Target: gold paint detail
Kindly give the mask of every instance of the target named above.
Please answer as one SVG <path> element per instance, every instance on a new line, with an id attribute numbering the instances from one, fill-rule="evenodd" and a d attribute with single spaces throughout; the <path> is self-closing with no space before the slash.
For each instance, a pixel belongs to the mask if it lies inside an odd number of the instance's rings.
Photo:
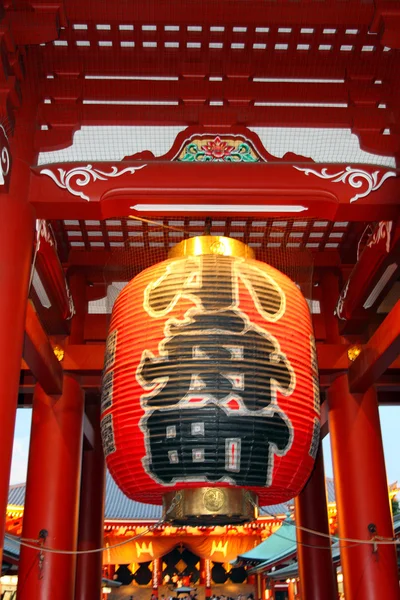
<path id="1" fill-rule="evenodd" d="M 136 543 L 136 548 L 137 556 L 139 559 L 142 554 L 147 554 L 152 557 L 154 557 L 153 548 L 152 542 L 151 542 L 147 544 L 144 542 L 141 544 L 137 542 Z"/>
<path id="2" fill-rule="evenodd" d="M 353 345 L 355 346 L 351 346 L 348 350 L 348 357 L 350 361 L 355 361 L 355 360 L 360 354 L 362 350 L 361 346 L 357 345 Z"/>
<path id="3" fill-rule="evenodd" d="M 60 362 L 63 360 L 65 353 L 64 349 L 61 346 L 57 345 L 55 347 L 54 345 L 53 351 L 55 355 L 59 362 Z"/>
<path id="4" fill-rule="evenodd" d="M 223 490 L 218 488 L 210 488 L 205 491 L 203 497 L 204 507 L 211 512 L 216 512 L 220 510 L 226 502 L 226 498 L 225 494 Z"/>
<path id="5" fill-rule="evenodd" d="M 210 249 L 213 254 L 220 255 L 225 255 L 225 249 L 224 244 L 220 241 L 211 244 Z"/>
<path id="6" fill-rule="evenodd" d="M 170 250 L 168 256 L 170 258 L 181 258 L 209 254 L 247 258 L 254 259 L 255 255 L 254 250 L 239 240 L 222 236 L 203 235 L 183 240 Z"/>
<path id="7" fill-rule="evenodd" d="M 221 553 L 225 558 L 227 553 L 228 541 L 226 541 L 223 545 L 222 540 L 220 540 L 217 542 L 213 540 L 212 544 L 211 555 L 211 556 L 216 553 Z"/>
<path id="8" fill-rule="evenodd" d="M 165 518 L 173 524 L 181 524 L 186 526 L 239 524 L 253 521 L 256 517 L 257 495 L 242 488 L 200 487 L 168 492 L 164 494 L 163 501 Z"/>

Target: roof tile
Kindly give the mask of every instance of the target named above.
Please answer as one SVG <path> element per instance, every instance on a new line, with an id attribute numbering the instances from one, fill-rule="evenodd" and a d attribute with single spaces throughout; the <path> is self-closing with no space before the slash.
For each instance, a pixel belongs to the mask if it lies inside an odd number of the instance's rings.
<path id="1" fill-rule="evenodd" d="M 154 505 L 141 503 L 131 500 L 125 496 L 115 483 L 110 473 L 107 470 L 106 485 L 106 492 L 105 515 L 105 520 L 134 520 L 149 521 L 161 519 L 162 514 L 162 507 Z M 24 505 L 25 497 L 25 483 L 10 486 L 9 490 L 8 503 L 20 506 Z M 286 514 L 291 512 L 290 505 L 293 503 L 282 503 L 261 508 L 261 516 L 276 515 Z M 326 483 L 328 499 L 329 502 L 334 502 L 335 500 L 333 479 L 326 478 Z"/>

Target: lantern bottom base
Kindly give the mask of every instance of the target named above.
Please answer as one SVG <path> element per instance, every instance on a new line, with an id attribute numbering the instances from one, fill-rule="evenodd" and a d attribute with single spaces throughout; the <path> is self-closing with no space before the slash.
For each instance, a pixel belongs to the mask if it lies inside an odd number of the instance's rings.
<path id="1" fill-rule="evenodd" d="M 212 487 L 200 487 L 173 491 L 163 495 L 164 518 L 168 521 L 177 525 L 204 526 L 235 524 L 242 524 L 256 519 L 257 507 L 257 495 L 252 492 L 242 488 Z"/>

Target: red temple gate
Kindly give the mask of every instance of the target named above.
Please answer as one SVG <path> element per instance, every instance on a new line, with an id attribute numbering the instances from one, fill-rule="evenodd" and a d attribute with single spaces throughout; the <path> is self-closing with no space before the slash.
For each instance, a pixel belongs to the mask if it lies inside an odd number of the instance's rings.
<path id="1" fill-rule="evenodd" d="M 166 233 L 180 219 L 187 238 L 207 216 L 211 218 L 211 233 L 239 234 L 260 253 L 272 244 L 313 253 L 313 283 L 318 286 L 321 314 L 313 315 L 321 389 L 326 393 L 324 426 L 329 426 L 332 442 L 346 598 L 398 597 L 397 563 L 393 545 L 377 543 L 393 536 L 377 407 L 379 403 L 396 402 L 399 386 L 399 303 L 392 306 L 384 319 L 374 314 L 398 276 L 398 243 L 385 247 L 384 268 L 376 272 L 362 266 L 363 253 L 357 262 L 357 246 L 368 223 L 390 223 L 394 241 L 398 239 L 399 191 L 399 2 L 307 1 L 297 3 L 231 2 L 216 4 L 208 0 L 163 6 L 156 2 L 101 3 L 54 0 L 2 3 L 2 129 L 0 133 L 0 257 L 2 292 L 0 300 L 0 418 L 3 428 L 0 456 L 0 503 L 5 514 L 17 398 L 34 411 L 23 538 L 36 539 L 40 546 L 71 551 L 93 549 L 101 544 L 102 456 L 99 448 L 97 407 L 107 318 L 88 313 L 88 303 L 106 294 L 102 275 L 114 252 L 136 250 L 142 268 L 149 265 L 151 247 L 164 259 L 173 237 Z M 53 554 L 26 547 L 22 548 L 18 598 L 43 599 L 55 594 L 62 600 L 99 598 L 101 563 L 96 555 Z M 71 145 L 75 133 L 92 126 L 190 127 L 156 157 L 146 148 L 107 160 L 94 160 L 91 145 L 79 162 L 37 160 L 39 153 L 57 152 Z M 36 218 L 50 222 L 56 234 L 57 252 L 66 271 L 76 310 L 70 323 L 65 321 L 60 304 L 50 318 L 37 293 L 35 311 L 28 299 Z M 334 598 L 334 582 L 328 581 L 329 551 L 319 549 L 315 539 L 298 537 L 303 597 L 318 588 L 318 598 Z M 318 469 L 298 499 L 298 525 L 327 533 L 321 490 L 323 472 Z M 333 144 L 331 156 L 313 157 L 318 131 L 346 131 L 357 136 L 357 151 L 337 160 Z M 293 139 L 293 147 L 275 153 L 257 137 L 258 128 Z M 357 311 L 349 311 L 344 331 L 333 313 L 348 280 L 344 301 L 356 297 Z M 308 151 L 292 150 L 302 128 L 309 131 Z M 361 290 L 352 288 L 351 269 L 365 269 Z M 54 282 L 42 272 L 42 286 L 55 303 Z M 311 495 L 322 511 L 311 516 L 305 508 Z M 164 226 L 156 237 L 146 221 L 158 221 L 161 215 Z M 360 355 L 352 362 L 347 352 L 356 341 Z M 129 215 L 139 218 L 146 226 L 128 226 Z M 60 362 L 53 352 L 54 344 L 61 347 Z M 316 570 L 313 552 L 324 565 Z M 64 573 L 65 582 L 60 589 L 59 572 Z M 345 540 L 362 540 L 353 547 Z M 114 281 L 124 281 L 121 270 Z M 345 339 L 343 331 L 358 337 Z M 90 484 L 94 469 L 100 473 Z"/>

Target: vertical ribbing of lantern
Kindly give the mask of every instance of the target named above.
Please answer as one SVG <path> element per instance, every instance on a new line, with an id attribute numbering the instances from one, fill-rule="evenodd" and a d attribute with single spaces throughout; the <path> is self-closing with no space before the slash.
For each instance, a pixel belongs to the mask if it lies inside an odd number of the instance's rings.
<path id="1" fill-rule="evenodd" d="M 174 248 L 169 259 L 141 272 L 123 290 L 114 305 L 105 361 L 102 402 L 102 431 L 108 466 L 117 483 L 127 496 L 143 502 L 159 503 L 166 493 L 167 509 L 172 498 L 176 509 L 179 498 L 185 498 L 186 506 L 196 505 L 195 516 L 208 511 L 233 515 L 231 492 L 243 488 L 254 493 L 264 505 L 287 501 L 299 493 L 311 472 L 319 439 L 319 394 L 314 340 L 308 306 L 297 286 L 279 271 L 254 259 L 251 249 L 241 242 L 221 237 L 203 236 L 183 241 Z M 243 494 L 242 520 L 250 519 L 248 494 Z M 183 493 L 176 499 L 175 491 Z"/>

